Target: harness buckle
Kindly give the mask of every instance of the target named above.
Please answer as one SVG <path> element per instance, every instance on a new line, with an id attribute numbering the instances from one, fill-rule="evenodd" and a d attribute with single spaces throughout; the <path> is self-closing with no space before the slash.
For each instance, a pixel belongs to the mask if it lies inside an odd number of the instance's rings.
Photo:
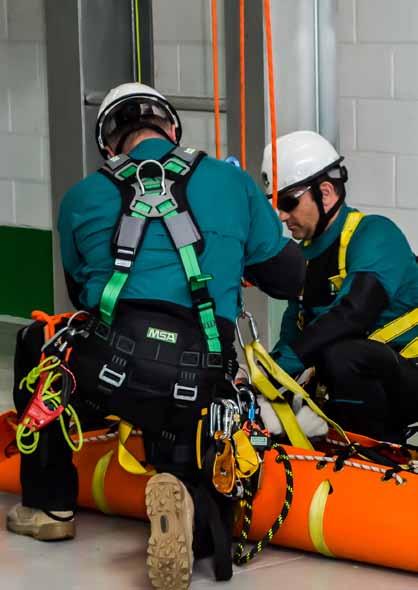
<path id="1" fill-rule="evenodd" d="M 180 385 L 176 382 L 174 389 L 173 398 L 179 400 L 187 401 L 191 402 L 197 399 L 198 390 L 198 386 L 190 387 Z"/>
<path id="2" fill-rule="evenodd" d="M 126 377 L 126 372 L 119 373 L 111 369 L 105 364 L 102 368 L 99 374 L 99 379 L 115 387 L 119 388 L 123 383 Z"/>

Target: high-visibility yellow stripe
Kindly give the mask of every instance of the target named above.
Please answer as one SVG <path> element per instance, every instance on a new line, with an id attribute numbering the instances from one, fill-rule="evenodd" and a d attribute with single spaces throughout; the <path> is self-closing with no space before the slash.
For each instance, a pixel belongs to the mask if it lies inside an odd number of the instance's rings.
<path id="1" fill-rule="evenodd" d="M 418 325 L 418 308 L 416 308 L 393 320 L 381 328 L 378 329 L 369 336 L 369 339 L 385 343 L 395 339 L 401 335 L 407 332 L 414 327 Z"/>
<path id="2" fill-rule="evenodd" d="M 400 355 L 407 359 L 410 358 L 414 358 L 418 357 L 418 337 L 414 339 L 409 343 L 400 351 Z"/>
<path id="3" fill-rule="evenodd" d="M 346 258 L 348 246 L 350 242 L 352 237 L 364 215 L 364 213 L 357 211 L 353 211 L 348 214 L 341 234 L 339 250 L 338 261 L 339 273 L 341 278 L 345 279 L 347 275 L 346 266 Z"/>

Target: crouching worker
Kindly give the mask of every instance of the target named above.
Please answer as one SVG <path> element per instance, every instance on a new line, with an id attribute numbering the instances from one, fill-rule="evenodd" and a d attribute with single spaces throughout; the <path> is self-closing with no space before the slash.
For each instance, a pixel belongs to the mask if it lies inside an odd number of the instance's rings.
<path id="1" fill-rule="evenodd" d="M 404 235 L 394 223 L 383 216 L 363 214 L 345 205 L 347 170 L 341 163 L 343 159 L 328 141 L 314 132 L 298 131 L 279 138 L 277 144 L 279 175 L 278 206 L 280 217 L 296 240 L 300 240 L 300 248 L 306 260 L 307 270 L 303 293 L 298 302 L 290 302 L 283 318 L 279 343 L 274 347 L 273 355 L 282 368 L 292 375 L 301 374 L 306 367 L 315 366 L 320 383 L 326 384 L 329 398 L 325 408 L 327 414 L 346 429 L 378 438 L 402 442 L 402 429 L 418 419 L 418 267 L 415 256 Z M 271 194 L 271 144 L 265 149 L 262 173 L 267 195 Z"/>
<path id="2" fill-rule="evenodd" d="M 182 126 L 175 110 L 155 89 L 131 82 L 111 90 L 100 107 L 96 129 L 99 148 L 106 161 L 103 167 L 71 188 L 62 201 L 59 220 L 62 256 L 70 296 L 75 307 L 90 312 L 81 334 L 75 338 L 70 363 L 78 385 L 75 396 L 89 407 L 92 416 L 116 415 L 142 429 L 147 460 L 158 472 L 147 484 L 146 499 L 151 528 L 147 562 L 152 583 L 158 588 L 174 589 L 189 588 L 193 559 L 214 553 L 216 579 L 230 579 L 232 572 L 230 551 L 232 510 L 231 501 L 204 482 L 196 462 L 196 431 L 201 412 L 215 398 L 233 398 L 235 392 L 230 384 L 237 367 L 233 342 L 242 274 L 248 277 L 271 296 L 285 299 L 295 297 L 303 284 L 304 262 L 296 244 L 282 237 L 281 223 L 249 175 L 228 163 L 217 161 L 194 149 L 179 147 Z M 7 520 L 8 530 L 40 539 L 61 539 L 75 536 L 74 514 L 77 497 L 77 475 L 69 448 L 56 422 L 41 430 L 37 451 L 21 458 L 22 504 L 12 509 Z M 20 416 L 27 405 L 27 393 L 19 389 L 19 382 L 39 360 L 43 324 L 37 322 L 19 334 L 16 354 L 15 403 Z"/>

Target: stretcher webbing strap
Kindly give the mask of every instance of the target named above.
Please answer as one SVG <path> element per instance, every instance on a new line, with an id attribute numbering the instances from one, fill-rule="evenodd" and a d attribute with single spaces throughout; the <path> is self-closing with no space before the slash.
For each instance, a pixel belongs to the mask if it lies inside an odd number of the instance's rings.
<path id="1" fill-rule="evenodd" d="M 254 343 L 245 346 L 244 351 L 252 383 L 256 389 L 266 397 L 272 404 L 272 406 L 293 446 L 312 450 L 313 448 L 309 440 L 301 429 L 291 408 L 265 374 L 259 368 L 258 363 L 261 364 L 268 374 L 273 375 L 274 369 L 269 367 L 269 361 L 260 350 L 254 349 Z M 270 360 L 274 363 L 273 359 Z"/>
<path id="2" fill-rule="evenodd" d="M 217 160 L 221 158 L 221 137 L 220 114 L 220 103 L 219 80 L 219 68 L 218 33 L 217 0 L 211 0 L 212 33 L 212 51 L 213 73 L 214 102 L 215 122 L 215 133 L 216 155 Z"/>
<path id="3" fill-rule="evenodd" d="M 125 421 L 121 420 L 119 424 L 118 459 L 119 463 L 124 470 L 135 475 L 142 475 L 151 473 L 130 453 L 126 446 L 126 443 L 133 430 L 133 425 Z"/>
<path id="4" fill-rule="evenodd" d="M 309 510 L 309 533 L 313 544 L 317 552 L 329 557 L 335 557 L 328 547 L 325 540 L 324 533 L 324 515 L 328 497 L 332 490 L 331 484 L 328 480 L 324 480 L 317 488 L 312 498 Z"/>
<path id="5" fill-rule="evenodd" d="M 314 412 L 323 419 L 342 436 L 345 441 L 350 442 L 344 430 L 336 423 L 326 416 L 319 407 L 315 404 L 306 391 L 273 360 L 258 340 L 254 340 L 251 344 L 247 344 L 244 348 L 244 352 L 247 360 L 248 367 L 253 384 L 269 401 L 275 402 L 283 397 L 260 369 L 257 365 L 260 364 L 267 375 L 270 375 L 273 379 L 292 393 L 296 395 L 300 395 L 313 412 Z M 312 450 L 312 445 L 303 433 L 302 434 L 305 440 L 304 445 L 297 445 L 291 440 L 293 446 L 301 446 Z M 295 419 L 299 431 L 302 432 L 297 422 Z"/>
<path id="6" fill-rule="evenodd" d="M 105 491 L 105 478 L 109 465 L 115 451 L 111 450 L 100 458 L 95 467 L 92 479 L 92 496 L 97 508 L 102 512 L 106 514 L 113 514 L 107 502 Z"/>
<path id="7" fill-rule="evenodd" d="M 294 491 L 292 465 L 285 451 L 281 446 L 274 444 L 272 448 L 277 451 L 276 463 L 282 462 L 285 470 L 286 484 L 286 490 L 284 502 L 280 513 L 271 527 L 259 541 L 255 543 L 252 549 L 244 554 L 245 547 L 248 540 L 248 536 L 251 526 L 252 516 L 253 494 L 250 480 L 245 480 L 244 485 L 244 508 L 243 527 L 241 531 L 240 538 L 233 557 L 234 563 L 239 566 L 247 563 L 259 553 L 269 544 L 286 519 L 292 504 Z"/>
<path id="8" fill-rule="evenodd" d="M 276 111 L 275 86 L 274 77 L 273 51 L 271 17 L 270 0 L 264 0 L 264 21 L 267 53 L 268 71 L 269 104 L 270 114 L 270 122 L 272 153 L 272 205 L 274 209 L 277 209 L 278 174 L 277 165 L 277 146 L 276 142 L 277 134 Z"/>
<path id="9" fill-rule="evenodd" d="M 120 421 L 119 426 L 118 435 L 119 439 L 118 444 L 118 459 L 119 463 L 124 470 L 135 475 L 145 475 L 150 476 L 155 474 L 154 469 L 147 470 L 142 465 L 130 452 L 126 447 L 127 440 L 132 433 L 133 429 L 132 425 L 124 421 Z M 112 514 L 106 498 L 105 485 L 105 481 L 109 466 L 115 453 L 115 450 L 110 450 L 100 458 L 95 467 L 92 479 L 92 496 L 97 507 L 101 511 L 107 514 Z"/>

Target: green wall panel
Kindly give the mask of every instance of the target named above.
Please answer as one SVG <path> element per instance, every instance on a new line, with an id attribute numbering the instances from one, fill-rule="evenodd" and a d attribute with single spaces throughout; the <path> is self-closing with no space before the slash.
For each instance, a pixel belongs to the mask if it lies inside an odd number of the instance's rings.
<path id="1" fill-rule="evenodd" d="M 32 309 L 41 309 L 47 312 L 53 312 L 53 275 L 52 252 L 52 231 L 25 228 L 0 226 L 1 277 L 0 300 L 0 314 L 4 314 L 26 318 L 30 317 Z"/>

